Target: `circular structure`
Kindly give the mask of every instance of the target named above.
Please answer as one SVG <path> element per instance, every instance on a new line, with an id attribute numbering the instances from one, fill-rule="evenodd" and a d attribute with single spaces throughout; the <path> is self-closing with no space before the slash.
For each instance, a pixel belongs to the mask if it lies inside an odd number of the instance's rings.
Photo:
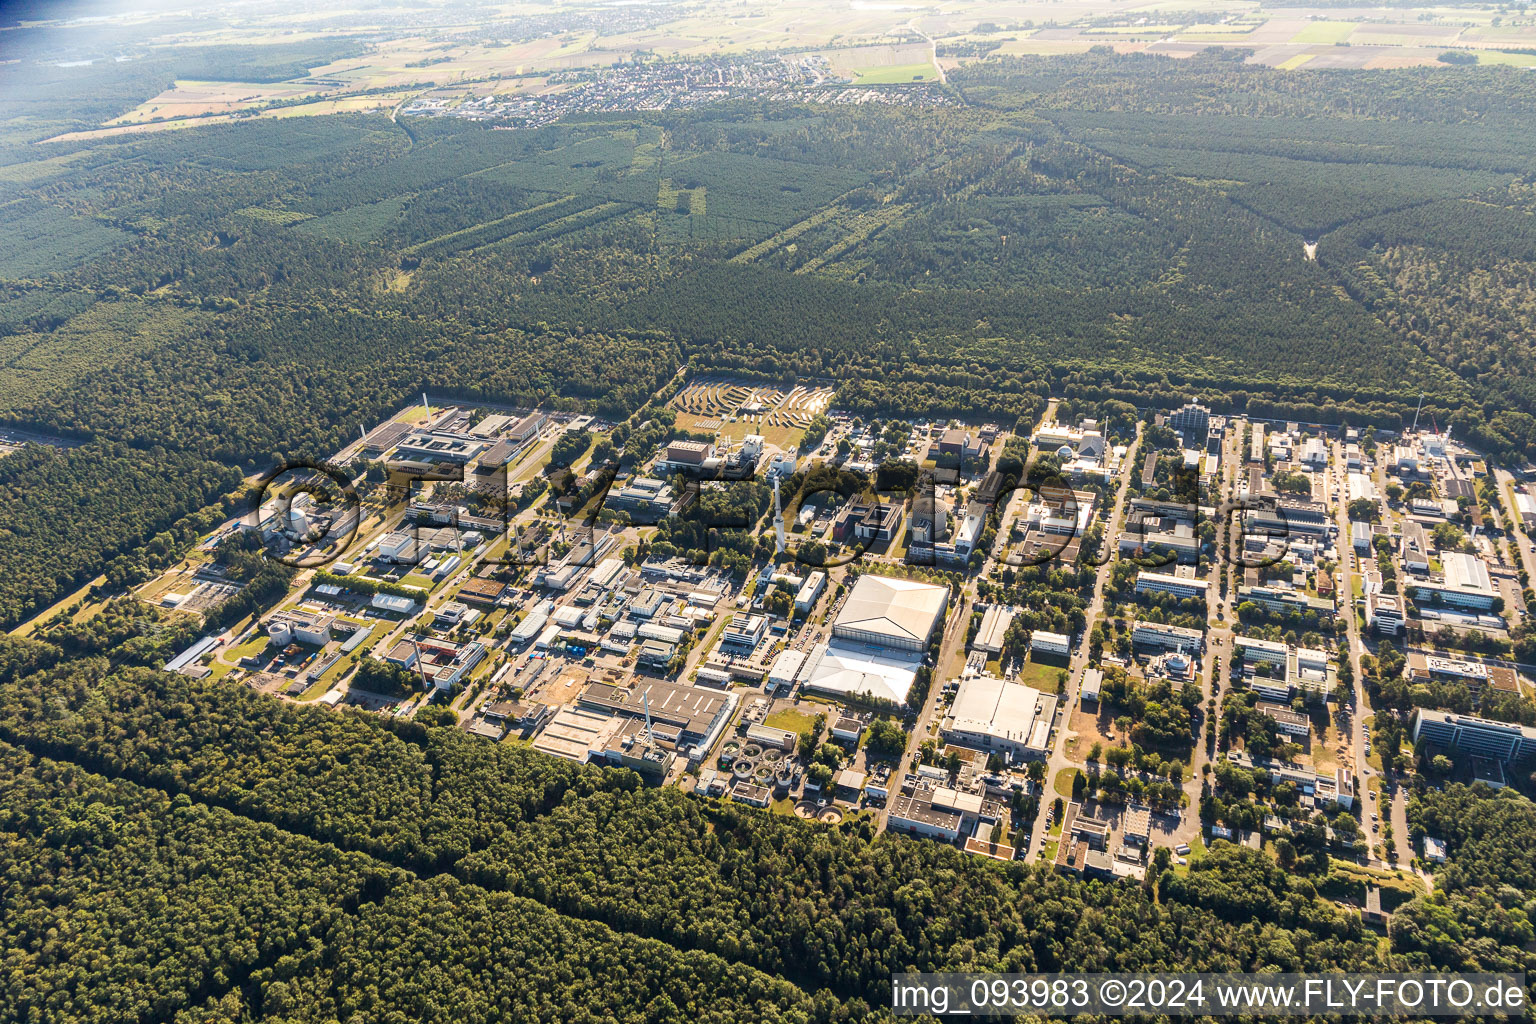
<path id="1" fill-rule="evenodd" d="M 748 743 L 740 751 L 742 757 L 754 760 L 762 756 L 763 750 L 761 746 L 755 743 Z"/>
<path id="2" fill-rule="evenodd" d="M 768 765 L 764 764 L 756 767 L 753 773 L 753 780 L 760 785 L 766 785 L 773 777 L 773 771 Z"/>
<path id="3" fill-rule="evenodd" d="M 300 459 L 281 461 L 262 475 L 255 488 L 250 514 L 259 521 L 270 497 L 277 503 L 276 510 L 284 526 L 275 532 L 263 551 L 267 557 L 296 568 L 320 568 L 339 560 L 346 552 L 356 535 L 360 521 L 361 501 L 347 471 L 330 463 Z"/>
<path id="4" fill-rule="evenodd" d="M 803 801 L 795 805 L 794 811 L 797 817 L 809 820 L 815 818 L 818 810 L 818 805 L 811 801 Z"/>
<path id="5" fill-rule="evenodd" d="M 843 822 L 844 814 L 838 807 L 829 806 L 821 810 L 817 817 L 818 821 L 825 824 L 837 824 Z"/>
<path id="6" fill-rule="evenodd" d="M 736 761 L 732 771 L 733 777 L 738 781 L 747 781 L 753 776 L 753 765 L 751 761 L 746 759 L 741 759 Z"/>

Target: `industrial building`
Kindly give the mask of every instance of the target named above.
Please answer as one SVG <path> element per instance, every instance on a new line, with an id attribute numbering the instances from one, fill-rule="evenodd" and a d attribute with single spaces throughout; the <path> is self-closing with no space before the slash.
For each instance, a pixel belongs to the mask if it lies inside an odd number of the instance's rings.
<path id="1" fill-rule="evenodd" d="M 413 430 L 409 424 L 391 419 L 376 427 L 365 435 L 361 443 L 361 454 L 370 459 L 377 459 L 407 436 Z"/>
<path id="2" fill-rule="evenodd" d="M 656 462 L 656 468 L 659 472 L 680 471 L 696 471 L 706 468 L 706 463 L 715 458 L 715 450 L 713 444 L 704 441 L 686 440 L 677 440 L 669 443 L 660 459 Z"/>
<path id="3" fill-rule="evenodd" d="M 515 627 L 509 637 L 509 645 L 513 647 L 530 642 L 538 638 L 548 625 L 550 615 L 553 611 L 554 605 L 553 601 L 545 600 L 528 613 Z"/>
<path id="4" fill-rule="evenodd" d="M 780 652 L 775 659 L 768 673 L 767 680 L 769 692 L 788 693 L 799 678 L 807 659 L 806 652 L 790 648 Z"/>
<path id="5" fill-rule="evenodd" d="M 901 519 L 902 506 L 882 503 L 868 504 L 854 502 L 840 511 L 834 519 L 831 529 L 831 538 L 840 543 L 861 542 L 867 544 L 888 542 L 894 538 Z"/>
<path id="6" fill-rule="evenodd" d="M 642 641 L 636 657 L 638 667 L 664 670 L 669 666 L 677 651 L 677 646 L 660 640 L 649 639 Z"/>
<path id="7" fill-rule="evenodd" d="M 498 581 L 482 577 L 476 577 L 465 582 L 459 591 L 457 597 L 462 602 L 486 605 L 494 605 L 504 597 L 506 592 L 506 585 Z"/>
<path id="8" fill-rule="evenodd" d="M 904 702 L 913 682 L 924 651 L 948 604 L 948 588 L 917 582 L 866 574 L 855 584 L 833 625 L 831 642 L 814 646 L 801 674 L 803 689 L 843 698 L 866 696 L 895 703 Z"/>
<path id="9" fill-rule="evenodd" d="M 1400 541 L 1400 554 L 1405 570 L 1411 573 L 1422 573 L 1428 571 L 1430 563 L 1430 548 L 1427 532 L 1421 524 L 1413 520 L 1404 520 Z"/>
<path id="10" fill-rule="evenodd" d="M 1486 566 L 1477 555 L 1460 552 L 1441 552 L 1442 578 L 1423 581 L 1409 580 L 1406 585 L 1409 595 L 1417 601 L 1476 611 L 1490 610 L 1498 595 Z"/>
<path id="11" fill-rule="evenodd" d="M 654 780 L 663 779 L 676 757 L 646 735 L 643 721 L 576 706 L 562 708 L 532 740 L 534 749 L 546 754 L 584 763 L 597 762 L 628 767 Z"/>
<path id="12" fill-rule="evenodd" d="M 638 720 L 649 718 L 652 737 L 697 760 L 716 742 L 735 712 L 739 697 L 733 693 L 659 680 L 634 680 L 631 687 L 607 683 L 590 683 L 578 699 L 578 705 L 585 709 Z"/>
<path id="13" fill-rule="evenodd" d="M 827 577 L 823 570 L 815 570 L 808 575 L 796 595 L 794 603 L 795 612 L 802 615 L 808 614 L 826 587 Z"/>
<path id="14" fill-rule="evenodd" d="M 937 496 L 931 487 L 920 492 L 914 500 L 908 526 L 909 544 L 921 546 L 931 546 L 947 541 L 950 533 L 950 521 L 953 511 L 951 503 Z"/>
<path id="15" fill-rule="evenodd" d="M 1010 606 L 995 604 L 986 607 L 979 628 L 971 645 L 973 649 L 993 654 L 1001 653 L 1008 630 L 1015 616 L 1014 609 Z"/>
<path id="16" fill-rule="evenodd" d="M 440 430 L 414 430 L 398 442 L 392 461 L 404 462 L 467 464 L 489 447 L 486 441 L 473 435 Z"/>
<path id="17" fill-rule="evenodd" d="M 923 656 L 917 651 L 883 648 L 834 639 L 831 643 L 818 644 L 813 647 L 801 673 L 802 689 L 808 692 L 824 694 L 843 699 L 865 696 L 898 704 L 905 703 Z"/>
<path id="18" fill-rule="evenodd" d="M 833 625 L 833 636 L 839 639 L 895 650 L 920 651 L 925 649 L 948 604 L 948 588 L 915 581 L 864 574 L 853 587 Z"/>
<path id="19" fill-rule="evenodd" d="M 676 506 L 677 498 L 671 483 L 651 477 L 638 477 L 616 490 L 610 491 L 606 501 L 607 507 L 626 512 L 634 522 L 653 522 L 670 514 Z"/>
<path id="20" fill-rule="evenodd" d="M 272 642 L 280 647 L 286 647 L 289 643 L 296 642 L 319 646 L 323 646 L 332 640 L 331 628 L 335 621 L 335 615 L 292 611 L 283 611 L 275 614 L 268 623 L 267 632 Z"/>
<path id="21" fill-rule="evenodd" d="M 1517 515 L 1524 526 L 1529 528 L 1536 524 L 1536 498 L 1523 490 L 1515 492 L 1515 503 Z"/>
<path id="22" fill-rule="evenodd" d="M 415 611 L 416 601 L 406 596 L 383 593 L 379 593 L 372 596 L 370 603 L 371 607 L 377 610 L 402 615 L 406 615 Z"/>
<path id="23" fill-rule="evenodd" d="M 399 531 L 390 533 L 380 539 L 378 549 L 379 555 L 383 558 L 399 564 L 415 564 L 424 557 L 423 545 L 419 545 L 414 532 Z"/>
<path id="24" fill-rule="evenodd" d="M 961 791 L 947 786 L 916 788 L 911 792 L 896 796 L 891 802 L 887 828 L 954 842 L 962 835 L 973 833 L 980 826 L 998 821 L 1002 806 L 978 793 Z"/>
<path id="25" fill-rule="evenodd" d="M 1009 762 L 1048 756 L 1050 731 L 1058 702 L 1057 696 L 1042 693 L 1034 688 L 989 676 L 974 676 L 961 681 L 952 706 L 941 724 L 941 734 L 949 743 L 1001 754 Z"/>
<path id="26" fill-rule="evenodd" d="M 439 690 L 447 690 L 462 680 L 485 657 L 487 650 L 484 645 L 476 641 L 463 644 L 417 634 L 409 634 L 398 642 L 384 656 L 385 661 L 417 672 Z"/>
<path id="27" fill-rule="evenodd" d="M 1350 472 L 1347 477 L 1348 499 L 1350 503 L 1363 500 L 1373 502 L 1379 502 L 1379 495 L 1374 482 L 1370 476 L 1361 472 Z"/>

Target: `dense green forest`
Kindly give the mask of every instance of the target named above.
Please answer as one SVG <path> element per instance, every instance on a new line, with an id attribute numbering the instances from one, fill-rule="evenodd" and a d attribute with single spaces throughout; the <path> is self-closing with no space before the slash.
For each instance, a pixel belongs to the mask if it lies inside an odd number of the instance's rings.
<path id="1" fill-rule="evenodd" d="M 743 966 L 556 914 L 528 900 L 443 878 L 419 878 L 370 858 L 158 789 L 143 788 L 0 744 L 0 877 L 4 877 L 0 939 L 8 982 L 0 988 L 0 1012 L 10 1021 L 462 1021 L 480 1024 L 510 1019 L 552 1022 L 615 1019 L 805 1022 L 846 1018 L 846 1008 Z"/>
<path id="2" fill-rule="evenodd" d="M 0 653 L 0 856 L 4 856 L 6 953 L 27 983 L 6 987 L 8 1020 L 207 1019 L 302 1020 L 597 1019 L 601 1005 L 621 1019 L 845 1019 L 879 1006 L 892 970 L 1259 970 L 1382 969 L 1530 970 L 1530 855 L 1536 808 L 1514 793 L 1427 792 L 1414 803 L 1415 824 L 1449 840 L 1454 860 L 1434 893 L 1401 906 L 1385 941 L 1332 902 L 1327 878 L 1290 876 L 1267 857 L 1220 842 L 1185 874 L 1166 869 L 1141 886 L 1071 881 L 1042 866 L 1001 865 L 937 844 L 873 835 L 856 825 L 830 829 L 640 784 L 631 773 L 578 766 L 445 730 L 284 704 L 250 692 L 90 659 L 73 661 L 40 642 L 4 640 Z M 151 890 L 123 879 L 160 879 Z"/>

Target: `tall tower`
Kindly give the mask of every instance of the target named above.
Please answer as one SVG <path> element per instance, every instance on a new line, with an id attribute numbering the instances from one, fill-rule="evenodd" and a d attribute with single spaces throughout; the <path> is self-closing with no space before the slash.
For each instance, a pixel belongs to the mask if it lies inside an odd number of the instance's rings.
<path id="1" fill-rule="evenodd" d="M 773 522 L 776 546 L 776 554 L 783 554 L 786 549 L 785 525 L 783 518 L 780 498 L 779 477 L 774 476 L 774 515 Z"/>

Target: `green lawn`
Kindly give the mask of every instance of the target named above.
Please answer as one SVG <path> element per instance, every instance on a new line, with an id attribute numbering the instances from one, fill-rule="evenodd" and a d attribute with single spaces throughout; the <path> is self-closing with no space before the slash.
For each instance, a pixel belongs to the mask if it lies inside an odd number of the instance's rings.
<path id="1" fill-rule="evenodd" d="M 936 69 L 929 61 L 911 64 L 855 68 L 852 72 L 854 83 L 870 85 L 887 84 L 901 84 L 917 81 L 929 81 L 937 79 Z"/>
<path id="2" fill-rule="evenodd" d="M 1421 879 L 1405 869 L 1382 870 L 1335 858 L 1330 858 L 1330 873 L 1367 885 L 1398 890 L 1403 900 L 1425 893 L 1425 887 Z"/>
<path id="3" fill-rule="evenodd" d="M 1308 25 L 1289 40 L 1294 44 L 1329 44 L 1345 42 L 1358 26 L 1358 22 L 1326 21 L 1319 21 Z"/>
<path id="4" fill-rule="evenodd" d="M 1060 770 L 1053 782 L 1053 789 L 1056 794 L 1068 800 L 1072 799 L 1073 780 L 1080 773 L 1074 767 Z"/>
<path id="5" fill-rule="evenodd" d="M 258 631 L 252 638 L 228 650 L 225 654 L 227 660 L 237 663 L 243 658 L 253 656 L 263 651 L 270 641 L 265 633 Z"/>
<path id="6" fill-rule="evenodd" d="M 1044 693 L 1055 694 L 1060 693 L 1059 674 L 1068 670 L 1066 666 L 1039 662 L 1032 656 L 1020 666 L 1019 681 L 1024 684 L 1036 688 Z"/>
<path id="7" fill-rule="evenodd" d="M 781 709 L 770 714 L 763 719 L 763 724 L 768 727 L 793 731 L 803 735 L 811 732 L 815 721 L 814 715 L 790 709 Z"/>

